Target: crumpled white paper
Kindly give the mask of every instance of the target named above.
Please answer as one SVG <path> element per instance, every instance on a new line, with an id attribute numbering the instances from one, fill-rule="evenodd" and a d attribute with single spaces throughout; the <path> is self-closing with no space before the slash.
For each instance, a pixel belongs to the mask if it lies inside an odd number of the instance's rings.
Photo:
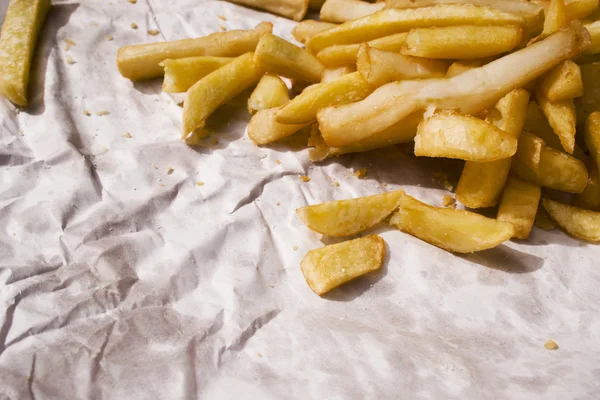
<path id="1" fill-rule="evenodd" d="M 49 14 L 34 67 L 30 110 L 19 112 L 4 99 L 0 103 L 0 399 L 83 399 L 282 398 L 529 399 L 597 399 L 600 371 L 600 291 L 599 248 L 567 237 L 563 232 L 534 230 L 529 241 L 514 241 L 475 255 L 455 256 L 393 229 L 380 227 L 390 252 L 382 272 L 356 281 L 321 299 L 309 290 L 298 267 L 305 252 L 324 244 L 295 218 L 295 209 L 303 205 L 401 188 L 423 200 L 440 206 L 445 189 L 437 170 L 455 180 L 461 165 L 414 158 L 401 148 L 348 156 L 316 165 L 308 161 L 308 152 L 283 144 L 258 149 L 244 134 L 249 117 L 243 105 L 223 107 L 208 123 L 219 143 L 195 150 L 180 142 L 181 108 L 160 89 L 161 82 L 133 83 L 119 76 L 115 63 L 116 50 L 123 45 L 206 35 L 221 29 L 251 28 L 263 20 L 273 21 L 276 34 L 291 40 L 292 21 L 220 1 L 102 0 L 56 5 Z M 357 179 L 351 172 L 366 166 L 367 179 Z M 551 352 L 542 346 L 550 338 L 561 347 Z M 160 29 L 160 36 L 147 35 L 148 29 Z M 65 39 L 76 42 L 67 52 Z"/>

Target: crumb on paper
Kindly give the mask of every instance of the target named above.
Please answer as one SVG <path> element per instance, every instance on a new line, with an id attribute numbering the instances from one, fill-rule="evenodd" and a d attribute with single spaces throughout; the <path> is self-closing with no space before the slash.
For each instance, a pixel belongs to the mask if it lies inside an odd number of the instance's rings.
<path id="1" fill-rule="evenodd" d="M 77 44 L 73 41 L 67 38 L 66 40 L 65 38 L 65 51 L 69 51 L 71 47 L 76 45 Z"/>
<path id="2" fill-rule="evenodd" d="M 296 244 L 293 248 L 294 251 L 297 251 L 298 250 L 298 246 Z"/>
<path id="3" fill-rule="evenodd" d="M 211 145 L 216 146 L 219 142 L 218 138 L 213 138 L 211 142 Z"/>
<path id="4" fill-rule="evenodd" d="M 171 175 L 174 171 L 175 170 L 171 167 L 170 166 L 167 170 L 167 175 Z"/>
<path id="5" fill-rule="evenodd" d="M 382 183 L 383 188 L 384 187 L 387 187 L 389 185 L 386 183 Z"/>
<path id="6" fill-rule="evenodd" d="M 367 169 L 365 168 L 361 168 L 353 173 L 353 175 L 360 179 L 361 179 L 365 178 L 367 173 Z"/>
<path id="7" fill-rule="evenodd" d="M 443 183 L 445 189 L 449 191 L 452 191 L 454 189 L 454 185 L 453 184 L 448 181 L 450 180 L 445 179 Z"/>
<path id="8" fill-rule="evenodd" d="M 201 181 L 197 181 L 196 184 L 198 186 L 204 186 L 205 184 L 205 183 Z"/>
<path id="9" fill-rule="evenodd" d="M 152 30 L 148 30 L 147 33 L 152 36 L 156 36 L 161 32 L 157 29 L 150 29 Z"/>
<path id="10" fill-rule="evenodd" d="M 443 206 L 446 207 L 455 209 L 456 207 L 456 200 L 450 195 L 444 195 L 443 200 Z"/>
<path id="11" fill-rule="evenodd" d="M 280 206 L 280 202 L 277 202 L 276 205 L 279 206 Z"/>
<path id="12" fill-rule="evenodd" d="M 548 350 L 556 350 L 559 348 L 557 343 L 554 340 L 550 339 L 544 345 L 544 347 Z"/>
<path id="13" fill-rule="evenodd" d="M 310 181 L 310 177 L 309 177 L 305 175 L 301 175 L 300 177 L 303 182 L 308 182 Z"/>
<path id="14" fill-rule="evenodd" d="M 126 132 L 123 136 L 123 137 L 128 138 L 132 138 L 132 135 L 130 133 Z"/>
<path id="15" fill-rule="evenodd" d="M 97 116 L 102 116 L 109 115 L 110 113 L 109 111 L 105 110 L 101 110 L 96 113 Z"/>
<path id="16" fill-rule="evenodd" d="M 164 187 L 165 185 L 161 183 L 162 184 L 159 184 L 160 187 Z"/>
<path id="17" fill-rule="evenodd" d="M 221 15 L 219 15 L 218 18 L 224 21 L 228 20 L 227 19 L 225 16 Z"/>
<path id="18" fill-rule="evenodd" d="M 227 29 L 227 27 L 225 25 L 221 24 L 220 23 L 219 27 L 221 31 L 226 31 Z"/>
<path id="19" fill-rule="evenodd" d="M 274 288 L 274 285 L 273 284 L 269 284 L 268 285 L 270 288 Z"/>
<path id="20" fill-rule="evenodd" d="M 260 359 L 261 358 L 263 357 L 261 353 L 257 353 L 257 355 Z"/>
<path id="21" fill-rule="evenodd" d="M 153 166 L 154 169 L 158 169 L 158 166 L 154 165 Z"/>
<path id="22" fill-rule="evenodd" d="M 132 4 L 136 4 L 137 0 L 127 0 Z"/>
<path id="23" fill-rule="evenodd" d="M 336 181 L 334 181 L 333 184 L 334 187 L 339 187 L 340 186 L 338 182 Z"/>
<path id="24" fill-rule="evenodd" d="M 138 25 L 134 22 L 131 23 L 131 28 L 134 29 L 138 29 Z"/>
<path id="25" fill-rule="evenodd" d="M 84 109 L 83 112 L 84 115 L 87 116 L 91 116 L 91 113 L 86 109 Z"/>
<path id="26" fill-rule="evenodd" d="M 70 56 L 68 56 L 66 60 L 66 63 L 70 65 L 74 64 L 77 62 Z"/>
<path id="27" fill-rule="evenodd" d="M 107 38 L 108 41 L 111 41 L 115 38 L 111 35 L 108 35 Z"/>
<path id="28" fill-rule="evenodd" d="M 277 165 L 280 165 L 281 163 L 281 161 L 277 159 L 276 162 Z"/>

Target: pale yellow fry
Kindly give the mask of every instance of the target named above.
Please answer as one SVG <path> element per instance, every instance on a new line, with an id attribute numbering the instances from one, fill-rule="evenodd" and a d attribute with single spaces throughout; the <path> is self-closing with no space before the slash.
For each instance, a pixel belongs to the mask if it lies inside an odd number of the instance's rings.
<path id="1" fill-rule="evenodd" d="M 300 22 L 305 16 L 308 10 L 309 0 L 227 0 L 227 1 L 238 4 L 268 11 Z"/>
<path id="2" fill-rule="evenodd" d="M 322 7 L 320 13 L 320 19 L 327 22 L 340 23 L 353 20 L 370 15 L 384 8 L 385 4 L 383 3 L 370 3 L 365 1 L 355 0 L 327 0 Z"/>
<path id="3" fill-rule="evenodd" d="M 301 263 L 301 270 L 308 285 L 316 294 L 321 295 L 345 283 L 370 272 L 380 269 L 385 257 L 385 241 L 377 235 L 371 235 L 365 237 L 327 246 L 308 252 Z"/>
<path id="4" fill-rule="evenodd" d="M 323 65 L 319 62 L 317 58 L 305 50 L 291 43 L 272 34 L 266 34 L 260 40 L 257 46 L 255 56 L 255 62 L 267 72 L 290 78 L 312 83 L 319 82 L 324 69 Z"/>
<path id="5" fill-rule="evenodd" d="M 252 30 L 236 30 L 215 33 L 205 37 L 147 44 L 127 46 L 120 48 L 117 54 L 117 66 L 122 76 L 132 80 L 142 80 L 163 76 L 164 70 L 159 64 L 167 59 L 173 59 L 203 56 L 236 57 L 248 52 L 254 51 L 261 37 L 266 33 L 271 33 L 273 25 L 264 21 Z"/>
<path id="6" fill-rule="evenodd" d="M 587 17 L 593 13 L 598 9 L 599 0 L 565 0 L 566 14 L 567 12 L 568 16 L 574 19 L 583 19 Z"/>
<path id="7" fill-rule="evenodd" d="M 365 80 L 373 87 L 377 87 L 390 82 L 411 79 L 419 79 L 439 77 L 444 77 L 448 68 L 448 64 L 443 61 L 409 56 L 392 52 L 380 50 L 369 46 L 368 44 L 362 44 L 357 55 L 357 69 Z"/>
<path id="8" fill-rule="evenodd" d="M 541 94 L 551 102 L 556 102 L 564 100 L 571 99 L 582 96 L 584 92 L 582 76 L 580 67 L 574 62 L 570 60 L 565 60 L 542 77 L 539 83 L 538 88 Z"/>
<path id="9" fill-rule="evenodd" d="M 307 42 L 311 38 L 320 32 L 338 26 L 338 24 L 331 23 L 312 20 L 305 20 L 298 23 L 294 28 L 292 32 L 295 39 L 299 42 L 303 44 Z"/>
<path id="10" fill-rule="evenodd" d="M 543 206 L 557 224 L 572 236 L 592 242 L 600 242 L 600 213 L 571 206 L 545 198 L 542 201 Z"/>
<path id="11" fill-rule="evenodd" d="M 584 54 L 595 54 L 600 53 L 600 20 L 592 23 L 584 25 L 589 32 L 591 37 L 592 43 L 591 47 L 584 52 Z"/>
<path id="12" fill-rule="evenodd" d="M 456 76 L 462 73 L 472 69 L 481 67 L 484 64 L 481 59 L 476 59 L 474 60 L 466 60 L 456 61 L 451 64 L 448 69 L 446 75 L 448 78 Z"/>
<path id="13" fill-rule="evenodd" d="M 50 0 L 11 0 L 8 5 L 0 36 L 0 94 L 15 104 L 24 107 L 28 105 L 27 93 L 31 63 L 40 31 L 43 25 L 50 4 Z"/>
<path id="14" fill-rule="evenodd" d="M 348 45 L 335 45 L 324 49 L 317 54 L 317 58 L 325 65 L 329 67 L 343 66 L 352 64 L 355 65 L 357 61 L 357 54 L 362 44 L 350 44 Z M 378 38 L 368 42 L 368 46 L 381 50 L 396 52 L 400 52 L 406 43 L 407 32 L 406 32 Z"/>
<path id="15" fill-rule="evenodd" d="M 280 108 L 271 108 L 262 110 L 253 115 L 248 125 L 248 135 L 253 142 L 258 145 L 262 145 L 274 142 L 278 140 L 292 135 L 308 125 L 309 124 L 281 124 L 276 121 L 275 117 L 279 109 Z"/>
<path id="16" fill-rule="evenodd" d="M 182 139 L 190 139 L 194 141 L 205 136 L 209 133 L 203 130 L 206 119 L 218 108 L 260 80 L 263 72 L 253 61 L 254 53 L 250 52 L 237 58 L 233 61 L 220 68 L 201 79 L 188 90 L 184 103 L 183 116 L 183 126 Z"/>
<path id="17" fill-rule="evenodd" d="M 598 169 L 595 162 L 588 164 L 589 180 L 585 190 L 581 193 L 573 196 L 573 205 L 579 207 L 599 211 L 600 209 L 600 179 L 598 173 Z"/>
<path id="18" fill-rule="evenodd" d="M 360 100 L 367 96 L 372 90 L 367 83 L 357 71 L 343 76 L 333 81 L 315 85 L 306 89 L 299 95 L 287 104 L 281 108 L 276 117 L 277 122 L 287 124 L 299 124 L 315 121 L 318 110 L 328 106 L 347 103 Z"/>
<path id="19" fill-rule="evenodd" d="M 406 48 L 402 49 L 402 54 L 437 59 L 474 59 L 498 55 L 509 51 L 518 46 L 522 39 L 522 28 L 516 24 L 506 26 L 463 26 L 420 28 L 411 30 L 406 39 Z"/>
<path id="20" fill-rule="evenodd" d="M 596 63 L 580 65 L 584 89 L 583 96 L 577 99 L 577 118 L 579 124 L 584 124 L 587 118 L 592 112 L 600 110 L 600 62 Z"/>
<path id="21" fill-rule="evenodd" d="M 589 45 L 589 37 L 586 30 L 575 21 L 569 28 L 556 33 L 541 41 L 482 66 L 447 79 L 430 80 L 420 83 L 393 82 L 380 87 L 364 100 L 346 105 L 326 108 L 319 111 L 317 116 L 323 136 L 330 145 L 340 147 L 376 134 L 416 111 L 425 109 L 429 104 L 441 109 L 454 109 L 464 114 L 476 114 L 491 106 L 513 89 L 522 87 L 535 79 L 562 61 L 577 54 Z"/>
<path id="22" fill-rule="evenodd" d="M 596 163 L 597 168 L 600 169 L 600 111 L 591 113 L 588 118 L 585 125 L 584 136 L 585 143 L 589 150 L 592 158 Z"/>
<path id="23" fill-rule="evenodd" d="M 509 174 L 512 158 L 488 162 L 466 162 L 457 186 L 456 197 L 461 203 L 470 208 L 482 208 L 495 206 L 499 199 Z M 518 139 L 522 131 L 526 116 L 528 107 L 529 93 L 522 89 L 515 89 L 502 98 L 488 114 L 486 121 L 493 124 L 498 128 Z"/>
<path id="24" fill-rule="evenodd" d="M 512 224 L 491 219 L 472 212 L 445 208 L 437 208 L 423 203 L 405 194 L 401 199 L 400 209 L 391 217 L 390 223 L 399 229 L 431 244 L 451 252 L 464 253 L 470 253 L 495 247 L 513 236 L 514 228 Z"/>
<path id="25" fill-rule="evenodd" d="M 170 59 L 164 60 L 161 64 L 164 68 L 164 78 L 162 87 L 163 91 L 170 93 L 177 93 L 186 92 L 191 86 L 210 73 L 234 60 L 234 58 L 228 57 L 221 57 L 202 56 L 177 59 Z"/>
<path id="26" fill-rule="evenodd" d="M 498 209 L 497 220 L 511 223 L 515 228 L 515 232 L 513 237 L 520 239 L 527 239 L 533 226 L 539 203 L 541 196 L 541 186 L 533 184 L 511 176 L 506 183 Z"/>
<path id="27" fill-rule="evenodd" d="M 559 31 L 567 26 L 569 22 L 569 17 L 563 0 L 550 0 L 550 3 L 548 7 L 545 11 L 545 16 L 542 35 L 541 33 L 540 37 L 542 38 Z"/>
<path id="28" fill-rule="evenodd" d="M 538 91 L 536 95 L 536 99 L 542 111 L 556 134 L 559 138 L 562 146 L 565 151 L 570 154 L 573 154 L 575 144 L 576 122 L 576 111 L 573 99 L 562 100 L 558 102 L 551 102 Z"/>
<path id="29" fill-rule="evenodd" d="M 399 207 L 401 197 L 405 194 L 403 190 L 398 190 L 391 192 L 352 199 L 334 201 L 303 207 L 296 210 L 297 217 L 308 227 L 312 230 L 327 236 L 340 237 L 354 235 L 372 227 L 387 217 Z"/>
<path id="30" fill-rule="evenodd" d="M 248 109 L 251 114 L 264 109 L 267 109 L 281 106 L 289 102 L 289 93 L 286 84 L 276 75 L 265 74 L 261 79 L 249 98 L 248 103 Z"/>
<path id="31" fill-rule="evenodd" d="M 511 157 L 517 151 L 517 138 L 499 129 L 492 124 L 473 117 L 460 115 L 452 112 L 441 112 L 427 118 L 419 125 L 415 139 L 415 155 L 419 156 L 452 158 L 473 161 L 492 161 Z"/>
<path id="32" fill-rule="evenodd" d="M 435 26 L 470 25 L 493 25 L 522 24 L 523 20 L 521 17 L 501 11 L 468 5 L 441 5 L 432 7 L 413 9 L 385 9 L 374 14 L 352 21 L 348 21 L 337 27 L 322 32 L 311 38 L 307 45 L 310 51 L 317 53 L 327 47 L 334 45 L 360 43 L 396 33 L 406 32 L 415 28 Z"/>
<path id="33" fill-rule="evenodd" d="M 356 68 L 351 66 L 345 66 L 332 69 L 325 69 L 322 75 L 321 83 L 325 83 L 330 82 L 356 71 Z"/>
<path id="34" fill-rule="evenodd" d="M 524 131 L 521 135 L 519 142 L 518 149 L 513 160 L 512 167 L 512 171 L 521 178 L 544 187 L 572 193 L 580 193 L 584 191 L 588 181 L 588 173 L 585 164 L 580 160 L 565 153 L 546 146 L 543 140 L 528 132 Z"/>

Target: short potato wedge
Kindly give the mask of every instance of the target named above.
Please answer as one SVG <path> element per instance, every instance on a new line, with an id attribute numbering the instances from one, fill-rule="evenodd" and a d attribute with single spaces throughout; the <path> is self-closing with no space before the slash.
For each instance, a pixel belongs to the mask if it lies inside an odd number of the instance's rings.
<path id="1" fill-rule="evenodd" d="M 248 135 L 253 142 L 258 145 L 262 145 L 274 142 L 285 137 L 291 136 L 311 123 L 301 124 L 283 124 L 276 122 L 276 115 L 279 109 L 280 108 L 273 108 L 269 109 L 264 109 L 259 111 L 251 117 L 247 130 Z"/>
<path id="2" fill-rule="evenodd" d="M 164 78 L 162 88 L 166 93 L 181 93 L 185 92 L 198 81 L 210 73 L 216 70 L 234 60 L 234 58 L 228 57 L 219 57 L 201 56 L 199 57 L 193 57 L 177 59 L 170 59 L 164 60 L 161 64 L 164 69 Z"/>
<path id="3" fill-rule="evenodd" d="M 562 100 L 558 102 L 551 102 L 538 91 L 536 99 L 548 122 L 558 137 L 564 150 L 569 154 L 573 154 L 575 145 L 576 123 L 576 111 L 573 99 Z"/>
<path id="4" fill-rule="evenodd" d="M 584 139 L 587 146 L 590 152 L 591 157 L 596 163 L 597 168 L 600 170 L 600 111 L 591 113 L 586 122 L 584 133 Z"/>
<path id="5" fill-rule="evenodd" d="M 556 223 L 568 233 L 574 237 L 592 242 L 600 242 L 600 212 L 591 211 L 567 205 L 544 197 L 542 204 L 548 213 Z"/>
<path id="6" fill-rule="evenodd" d="M 279 107 L 289 102 L 289 94 L 287 86 L 277 75 L 265 74 L 261 79 L 249 98 L 248 103 L 248 109 L 251 114 L 264 109 Z"/>
<path id="7" fill-rule="evenodd" d="M 539 92 L 551 102 L 557 102 L 582 96 L 584 91 L 581 69 L 577 64 L 570 60 L 565 60 L 542 77 L 539 83 Z"/>
<path id="8" fill-rule="evenodd" d="M 527 239 L 533 226 L 539 203 L 541 196 L 541 186 L 533 184 L 511 176 L 506 183 L 498 209 L 497 220 L 511 223 L 515 228 L 514 237 L 520 239 Z"/>

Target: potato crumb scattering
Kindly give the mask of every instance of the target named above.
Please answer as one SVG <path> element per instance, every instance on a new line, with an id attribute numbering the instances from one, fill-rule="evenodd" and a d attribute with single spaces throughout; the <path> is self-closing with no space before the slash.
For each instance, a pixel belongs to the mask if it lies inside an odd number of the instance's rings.
<path id="1" fill-rule="evenodd" d="M 69 51 L 71 47 L 76 45 L 76 43 L 69 39 L 65 39 L 65 51 Z"/>
<path id="2" fill-rule="evenodd" d="M 174 171 L 175 170 L 171 167 L 170 166 L 167 170 L 167 175 L 171 175 Z"/>
<path id="3" fill-rule="evenodd" d="M 354 172 L 353 175 L 360 179 L 362 179 L 366 177 L 367 170 L 365 167 Z"/>
<path id="4" fill-rule="evenodd" d="M 306 176 L 307 175 L 304 175 L 300 176 L 300 177 L 303 182 L 308 182 L 310 181 L 310 177 Z"/>
<path id="5" fill-rule="evenodd" d="M 97 116 L 102 116 L 109 115 L 110 113 L 110 112 L 105 110 L 101 110 L 96 113 Z"/>
<path id="6" fill-rule="evenodd" d="M 195 183 L 197 184 L 195 185 L 200 186 L 204 186 L 205 183 L 201 181 L 199 181 Z"/>
<path id="7" fill-rule="evenodd" d="M 220 23 L 219 28 L 221 31 L 226 31 L 227 29 L 227 27 L 225 25 L 221 24 Z"/>
<path id="8" fill-rule="evenodd" d="M 86 116 L 91 116 L 91 113 L 87 110 L 83 110 L 83 114 Z"/>
<path id="9" fill-rule="evenodd" d="M 132 138 L 132 135 L 130 133 L 126 132 L 123 136 L 123 137 L 128 138 Z"/>
<path id="10" fill-rule="evenodd" d="M 294 251 L 297 251 L 298 250 L 298 246 L 296 244 L 293 248 Z"/>
<path id="11" fill-rule="evenodd" d="M 218 18 L 224 21 L 228 20 L 227 19 L 225 16 L 219 15 Z"/>
<path id="12" fill-rule="evenodd" d="M 70 65 L 72 65 L 76 63 L 76 61 L 70 56 L 68 56 L 66 60 L 66 63 Z"/>
<path id="13" fill-rule="evenodd" d="M 333 184 L 334 187 L 339 187 L 340 186 L 338 182 L 336 181 L 334 181 Z"/>
<path id="14" fill-rule="evenodd" d="M 108 35 L 107 38 L 108 41 L 112 41 L 114 39 L 112 35 Z"/>
<path id="15" fill-rule="evenodd" d="M 550 339 L 544 345 L 544 347 L 548 350 L 556 350 L 559 348 L 557 343 L 554 341 Z"/>
<path id="16" fill-rule="evenodd" d="M 280 165 L 281 163 L 281 161 L 277 159 L 276 162 L 277 165 Z"/>
<path id="17" fill-rule="evenodd" d="M 456 202 L 454 198 L 452 196 L 448 195 L 444 195 L 443 200 L 443 206 L 445 207 L 452 208 L 456 208 Z"/>
<path id="18" fill-rule="evenodd" d="M 137 0 L 127 0 L 132 4 L 136 4 L 137 2 Z"/>
<path id="19" fill-rule="evenodd" d="M 134 29 L 138 29 L 138 25 L 134 22 L 131 23 L 131 28 Z"/>
<path id="20" fill-rule="evenodd" d="M 155 29 L 150 29 L 152 30 L 148 30 L 147 33 L 152 36 L 155 36 L 159 34 L 160 32 L 159 30 Z"/>

